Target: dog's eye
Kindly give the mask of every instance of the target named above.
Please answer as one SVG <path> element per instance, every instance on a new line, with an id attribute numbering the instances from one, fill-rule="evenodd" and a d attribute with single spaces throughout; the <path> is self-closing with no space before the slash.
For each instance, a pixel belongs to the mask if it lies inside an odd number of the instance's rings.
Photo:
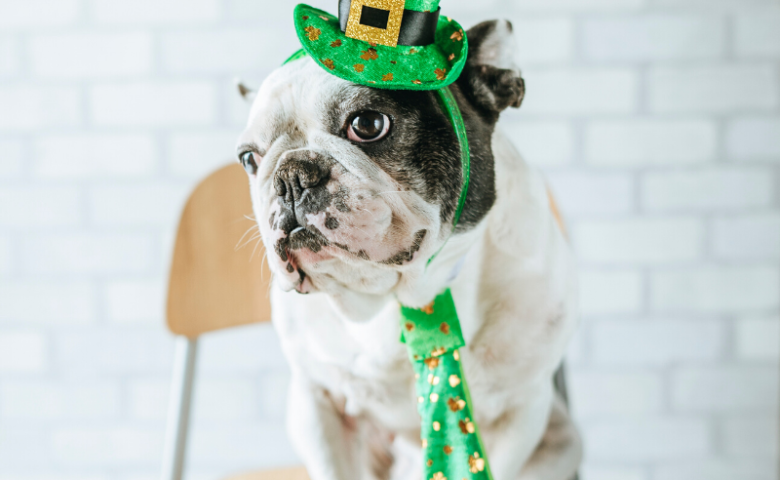
<path id="1" fill-rule="evenodd" d="M 255 157 L 255 153 L 248 151 L 240 154 L 239 158 L 240 162 L 248 173 L 252 175 L 256 174 L 258 167 Z"/>
<path id="2" fill-rule="evenodd" d="M 370 111 L 363 112 L 355 116 L 347 129 L 347 136 L 350 140 L 363 143 L 376 141 L 386 136 L 390 128 L 391 122 L 387 115 L 377 112 Z"/>

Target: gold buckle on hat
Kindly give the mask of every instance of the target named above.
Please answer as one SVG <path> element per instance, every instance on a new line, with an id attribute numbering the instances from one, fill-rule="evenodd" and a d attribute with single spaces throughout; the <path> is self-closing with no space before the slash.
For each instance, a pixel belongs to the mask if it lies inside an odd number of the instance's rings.
<path id="1" fill-rule="evenodd" d="M 393 47 L 397 46 L 404 10 L 405 0 L 352 0 L 345 36 L 371 43 Z M 383 19 L 386 11 L 386 28 L 364 24 L 364 15 L 374 14 L 374 18 Z"/>

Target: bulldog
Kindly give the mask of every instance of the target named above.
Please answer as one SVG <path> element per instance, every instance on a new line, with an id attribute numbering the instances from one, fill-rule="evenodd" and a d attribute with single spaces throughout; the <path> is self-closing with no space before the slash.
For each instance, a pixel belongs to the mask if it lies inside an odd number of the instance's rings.
<path id="1" fill-rule="evenodd" d="M 248 125 L 238 141 L 238 158 L 247 171 L 254 211 L 274 278 L 272 290 L 273 322 L 292 371 L 288 405 L 288 428 L 291 441 L 313 480 L 393 479 L 421 480 L 422 458 L 414 374 L 400 337 L 399 304 L 421 308 L 447 287 L 451 288 L 467 346 L 461 350 L 463 367 L 470 382 L 475 415 L 496 480 L 569 480 L 576 477 L 581 457 L 581 441 L 568 413 L 563 389 L 555 379 L 577 319 L 575 265 L 543 177 L 527 165 L 496 124 L 503 109 L 520 106 L 526 89 L 513 60 L 514 41 L 510 22 L 491 20 L 468 30 L 469 48 L 467 65 L 451 89 L 463 114 L 471 150 L 471 179 L 460 222 L 452 228 L 463 180 L 458 139 L 447 116 L 439 106 L 434 92 L 383 90 L 356 85 L 326 73 L 307 56 L 290 62 L 271 73 L 256 93 L 239 84 L 240 93 L 252 102 Z M 443 247 L 429 266 L 427 260 Z"/>

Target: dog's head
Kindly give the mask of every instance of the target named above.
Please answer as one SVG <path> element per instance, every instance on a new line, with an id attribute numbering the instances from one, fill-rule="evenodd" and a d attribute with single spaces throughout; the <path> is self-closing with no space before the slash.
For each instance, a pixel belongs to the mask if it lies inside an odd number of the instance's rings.
<path id="1" fill-rule="evenodd" d="M 439 105 L 436 92 L 380 90 L 356 85 L 326 73 L 307 56 L 284 65 L 267 78 L 256 95 L 240 85 L 244 97 L 255 97 L 247 127 L 240 138 L 237 155 L 249 174 L 254 210 L 272 270 L 282 288 L 302 292 L 347 290 L 381 295 L 392 290 L 405 272 L 421 268 L 450 235 L 463 180 L 458 139 L 448 118 Z M 500 112 L 509 106 L 519 106 L 524 94 L 523 81 L 511 61 L 514 49 L 510 23 L 495 21 L 480 24 L 467 32 L 470 48 L 467 64 L 452 89 L 463 113 L 471 149 L 471 183 L 457 231 L 468 231 L 484 217 L 495 201 L 491 136 Z"/>

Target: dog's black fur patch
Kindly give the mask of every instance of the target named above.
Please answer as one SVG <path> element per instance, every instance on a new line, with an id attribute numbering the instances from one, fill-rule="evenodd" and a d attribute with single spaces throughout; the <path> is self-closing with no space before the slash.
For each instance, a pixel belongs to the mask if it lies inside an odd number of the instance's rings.
<path id="1" fill-rule="evenodd" d="M 459 144 L 453 127 L 439 103 L 438 94 L 432 91 L 386 90 L 351 86 L 362 90 L 347 106 L 337 97 L 325 111 L 340 113 L 322 120 L 334 134 L 346 137 L 346 127 L 355 115 L 364 111 L 376 111 L 388 115 L 393 123 L 388 136 L 377 142 L 356 144 L 400 184 L 419 194 L 428 202 L 441 205 L 441 222 L 452 224 L 463 181 Z M 459 79 L 450 87 L 459 104 L 466 127 L 471 155 L 470 185 L 457 231 L 465 231 L 475 226 L 491 209 L 496 199 L 493 153 L 491 147 L 491 139 L 500 112 L 509 106 L 519 106 L 522 96 L 522 79 L 512 71 L 478 64 L 477 58 L 484 39 L 495 31 L 497 21 L 481 23 L 467 32 L 470 47 L 467 63 Z"/>

